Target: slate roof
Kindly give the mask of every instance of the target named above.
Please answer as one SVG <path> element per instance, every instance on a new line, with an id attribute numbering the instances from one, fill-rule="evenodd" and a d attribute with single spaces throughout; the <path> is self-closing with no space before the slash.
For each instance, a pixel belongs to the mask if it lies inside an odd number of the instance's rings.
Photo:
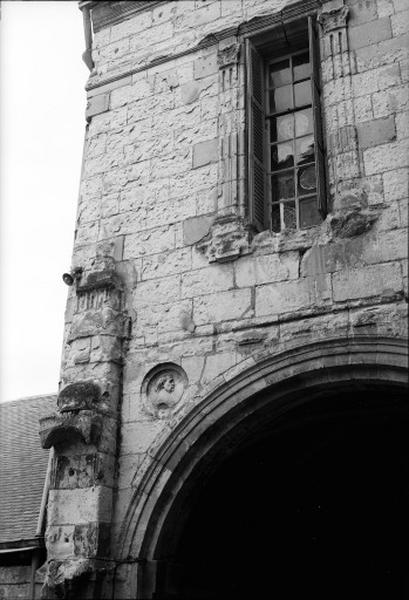
<path id="1" fill-rule="evenodd" d="M 49 451 L 41 449 L 39 434 L 39 418 L 53 412 L 56 407 L 56 395 L 36 396 L 0 404 L 0 543 L 31 539 L 35 537 L 47 467 Z"/>

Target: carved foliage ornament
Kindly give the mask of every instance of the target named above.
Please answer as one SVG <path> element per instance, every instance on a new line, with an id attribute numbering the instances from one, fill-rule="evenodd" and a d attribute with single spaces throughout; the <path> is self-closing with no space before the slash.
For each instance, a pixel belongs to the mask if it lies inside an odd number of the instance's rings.
<path id="1" fill-rule="evenodd" d="M 151 370 L 146 376 L 142 385 L 142 395 L 145 409 L 150 414 L 159 418 L 166 417 L 173 408 L 179 403 L 182 398 L 188 382 L 186 374 L 182 368 L 172 363 L 164 363 Z"/>
<path id="2" fill-rule="evenodd" d="M 345 28 L 346 26 L 349 12 L 349 8 L 346 6 L 342 6 L 342 7 L 325 12 L 320 13 L 318 20 L 323 29 L 323 32 L 326 34 L 331 32 L 337 29 Z"/>

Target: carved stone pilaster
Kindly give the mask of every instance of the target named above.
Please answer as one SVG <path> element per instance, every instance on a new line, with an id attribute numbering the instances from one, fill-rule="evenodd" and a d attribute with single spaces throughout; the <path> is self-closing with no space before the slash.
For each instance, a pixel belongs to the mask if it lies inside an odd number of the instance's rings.
<path id="1" fill-rule="evenodd" d="M 240 254 L 248 252 L 250 243 L 250 232 L 244 221 L 245 209 L 245 92 L 244 65 L 242 58 L 241 46 L 237 41 L 236 36 L 223 41 L 219 46 L 217 58 L 219 69 L 219 99 L 218 132 L 219 146 L 217 216 L 206 236 L 196 244 L 196 248 L 207 255 L 209 262 L 223 262 L 236 259 Z"/>
<path id="2" fill-rule="evenodd" d="M 218 49 L 219 81 L 219 116 L 218 120 L 219 128 L 219 160 L 218 183 L 218 214 L 239 213 L 243 200 L 242 195 L 244 175 L 244 93 L 243 66 L 240 62 L 241 49 L 235 37 L 225 41 L 224 45 Z"/>
<path id="3" fill-rule="evenodd" d="M 330 7 L 327 11 L 325 1 L 318 18 L 321 28 L 321 41 L 322 59 L 323 101 L 326 118 L 326 125 L 330 187 L 334 199 L 333 208 L 337 215 L 333 223 L 334 229 L 339 235 L 355 235 L 360 231 L 370 226 L 372 221 L 356 215 L 362 210 L 366 209 L 365 195 L 361 187 L 362 173 L 356 125 L 352 76 L 354 67 L 349 49 L 347 26 L 349 14 L 349 9 L 342 0 L 340 0 L 335 8 L 333 3 L 326 3 Z M 343 211 L 348 218 L 345 222 L 342 216 Z"/>

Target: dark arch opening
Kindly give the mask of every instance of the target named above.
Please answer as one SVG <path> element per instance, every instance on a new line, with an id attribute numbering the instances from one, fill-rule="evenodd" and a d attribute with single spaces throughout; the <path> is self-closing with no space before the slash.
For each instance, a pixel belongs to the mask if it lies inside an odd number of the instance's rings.
<path id="1" fill-rule="evenodd" d="M 408 438 L 409 410 L 405 392 L 400 388 L 359 386 L 353 390 L 321 390 L 315 396 L 310 390 L 310 399 L 277 418 L 261 420 L 234 449 L 229 441 L 224 460 L 219 457 L 217 466 L 197 478 L 188 495 L 167 523 L 165 543 L 159 544 L 157 557 L 164 567 L 158 570 L 155 597 L 188 599 L 217 598 L 281 598 L 312 597 L 316 599 L 377 597 L 406 598 L 409 592 L 407 561 L 409 556 L 409 464 Z M 171 553 L 166 542 L 174 534 Z"/>

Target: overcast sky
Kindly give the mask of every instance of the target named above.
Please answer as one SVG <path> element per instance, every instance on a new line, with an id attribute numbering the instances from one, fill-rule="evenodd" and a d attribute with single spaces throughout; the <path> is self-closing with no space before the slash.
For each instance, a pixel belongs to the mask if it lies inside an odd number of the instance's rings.
<path id="1" fill-rule="evenodd" d="M 2 401 L 57 391 L 62 346 L 63 320 L 67 290 L 60 276 L 70 267 L 85 125 L 84 117 L 86 98 L 84 87 L 89 73 L 81 58 L 84 47 L 82 16 L 75 1 L 19 2 L 1 2 L 1 189 L 0 274 L 1 278 L 0 331 L 1 368 L 0 397 Z"/>

